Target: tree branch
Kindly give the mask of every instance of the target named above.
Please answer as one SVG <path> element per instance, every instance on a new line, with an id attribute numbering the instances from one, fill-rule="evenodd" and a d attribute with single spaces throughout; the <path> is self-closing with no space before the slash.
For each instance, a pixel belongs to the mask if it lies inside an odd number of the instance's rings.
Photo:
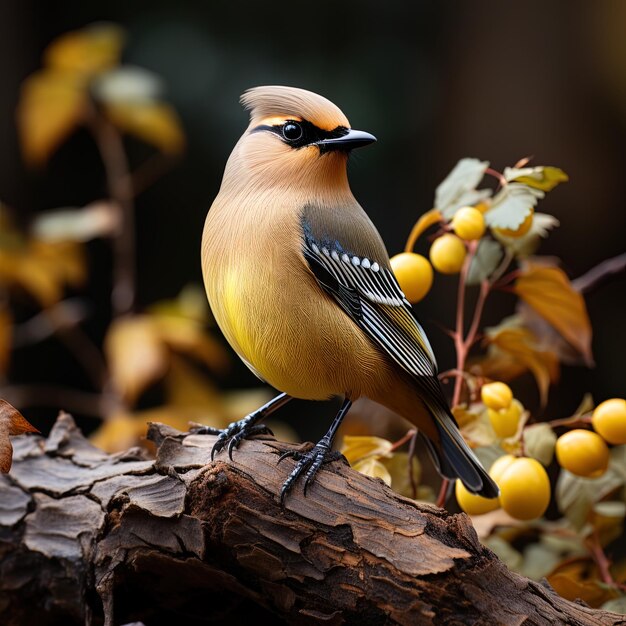
<path id="1" fill-rule="evenodd" d="M 577 626 L 626 624 L 626 618 L 562 599 L 545 583 L 536 583 L 506 569 L 493 553 L 480 544 L 467 516 L 403 498 L 378 481 L 361 475 L 339 461 L 325 467 L 305 498 L 297 488 L 281 508 L 277 495 L 293 461 L 278 465 L 275 461 L 288 444 L 267 440 L 245 441 L 230 462 L 224 453 L 214 462 L 209 462 L 214 437 L 184 434 L 161 425 L 152 425 L 149 437 L 157 446 L 156 461 L 137 450 L 110 456 L 92 447 L 79 433 L 69 415 L 61 415 L 47 440 L 37 437 L 14 439 L 15 459 L 10 476 L 0 476 L 0 622 L 4 624 L 103 623 L 107 626 L 140 620 L 146 623 L 235 624 L 254 616 L 256 624 L 526 624 L 566 623 Z"/>

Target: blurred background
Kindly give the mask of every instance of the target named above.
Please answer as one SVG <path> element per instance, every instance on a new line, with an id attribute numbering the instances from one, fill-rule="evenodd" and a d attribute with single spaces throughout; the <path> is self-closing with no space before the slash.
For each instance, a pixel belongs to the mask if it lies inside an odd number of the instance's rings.
<path id="1" fill-rule="evenodd" d="M 14 120 L 22 81 L 41 66 L 42 51 L 57 36 L 99 20 L 115 22 L 127 31 L 122 62 L 153 70 L 167 85 L 166 98 L 179 113 L 187 148 L 137 200 L 137 311 L 175 296 L 188 284 L 201 285 L 199 250 L 204 217 L 219 187 L 225 161 L 248 121 L 237 99 L 247 87 L 264 84 L 287 84 L 325 94 L 345 111 L 353 126 L 375 133 L 379 140 L 350 164 L 353 191 L 377 225 L 392 255 L 401 250 L 416 217 L 432 207 L 435 188 L 462 156 L 479 157 L 499 170 L 525 156 L 534 156 L 533 163 L 560 166 L 571 178 L 542 202 L 541 209 L 556 216 L 562 224 L 542 246 L 542 254 L 559 256 L 572 279 L 605 259 L 624 252 L 626 179 L 624 172 L 626 145 L 626 4 L 617 0 L 540 2 L 377 2 L 366 0 L 293 5 L 258 3 L 153 0 L 149 3 L 114 0 L 65 1 L 4 0 L 0 5 L 0 200 L 13 209 L 13 216 L 24 229 L 41 212 L 64 207 L 80 207 L 108 196 L 99 153 L 88 131 L 78 129 L 42 167 L 27 167 L 22 159 Z M 552 390 L 545 416 L 570 416 L 587 390 L 598 400 L 625 394 L 624 358 L 626 342 L 623 321 L 626 299 L 623 275 L 588 295 L 587 302 L 594 331 L 595 369 L 564 366 L 560 384 Z M 61 385 L 90 391 L 84 370 L 59 342 L 52 338 L 14 350 L 7 376 L 11 384 Z M 110 322 L 111 252 L 107 244 L 97 240 L 87 244 L 89 279 L 79 294 L 90 304 L 84 330 L 100 344 Z M 442 369 L 454 366 L 452 343 L 438 325 L 453 326 L 456 278 L 436 275 L 433 291 L 418 307 Z M 212 377 L 218 389 L 258 387 L 255 378 L 234 359 L 230 369 Z M 24 413 L 45 433 L 62 403 L 34 402 Z M 305 418 L 291 423 L 303 438 L 319 438 L 330 421 L 330 408 L 303 406 L 301 410 L 325 416 L 322 423 L 308 427 Z M 496 323 L 513 309 L 513 299 L 498 293 L 487 308 L 486 325 Z M 131 164 L 141 163 L 152 150 L 137 139 L 124 138 Z M 530 407 L 538 406 L 534 382 L 527 376 L 514 384 Z M 30 304 L 16 304 L 15 320 L 24 322 L 37 312 Z M 93 415 L 74 409 L 88 431 L 99 423 Z"/>

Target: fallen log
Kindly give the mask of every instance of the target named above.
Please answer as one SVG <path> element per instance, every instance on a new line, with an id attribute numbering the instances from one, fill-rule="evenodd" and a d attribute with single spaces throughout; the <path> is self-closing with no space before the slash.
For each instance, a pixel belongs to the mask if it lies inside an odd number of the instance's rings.
<path id="1" fill-rule="evenodd" d="M 479 542 L 468 517 L 399 496 L 380 481 L 363 476 L 339 461 L 325 466 L 305 498 L 298 486 L 281 507 L 276 496 L 293 463 L 290 459 L 277 466 L 277 456 L 291 445 L 267 439 L 244 442 L 231 462 L 225 453 L 210 463 L 213 437 L 182 433 L 155 423 L 148 432 L 157 449 L 155 459 L 139 448 L 111 456 L 95 448 L 83 437 L 68 414 L 61 414 L 48 438 L 28 437 L 14 439 L 14 466 L 9 476 L 0 476 L 0 623 L 7 625 L 90 624 L 238 624 L 253 617 L 256 624 L 383 624 L 626 625 L 626 617 L 597 610 L 561 598 L 546 584 L 532 581 L 508 570 L 496 556 Z"/>

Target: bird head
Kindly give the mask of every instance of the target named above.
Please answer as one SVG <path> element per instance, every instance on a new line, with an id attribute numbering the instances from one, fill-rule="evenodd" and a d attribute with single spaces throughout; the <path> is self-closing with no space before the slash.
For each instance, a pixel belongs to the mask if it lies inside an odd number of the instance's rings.
<path id="1" fill-rule="evenodd" d="M 237 145 L 227 167 L 225 178 L 235 178 L 241 184 L 255 183 L 266 187 L 289 186 L 301 188 L 308 185 L 347 186 L 346 163 L 350 151 L 376 141 L 375 137 L 368 133 L 352 129 L 346 117 L 338 107 L 322 96 L 302 89 L 282 86 L 264 86 L 252 88 L 241 96 L 242 105 L 250 111 L 250 123 Z"/>

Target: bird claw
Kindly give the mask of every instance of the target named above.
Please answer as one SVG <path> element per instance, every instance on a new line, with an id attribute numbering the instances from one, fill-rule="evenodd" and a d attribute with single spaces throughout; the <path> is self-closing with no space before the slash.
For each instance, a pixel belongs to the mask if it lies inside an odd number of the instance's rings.
<path id="1" fill-rule="evenodd" d="M 230 424 L 224 429 L 218 429 L 210 427 L 204 427 L 193 430 L 195 434 L 204 434 L 219 435 L 211 451 L 211 460 L 214 460 L 215 455 L 227 448 L 229 459 L 233 461 L 233 451 L 238 448 L 241 442 L 254 436 L 264 434 L 274 435 L 270 428 L 262 424 L 256 424 L 248 417 Z"/>
<path id="2" fill-rule="evenodd" d="M 279 463 L 286 458 L 292 458 L 296 461 L 296 465 L 282 486 L 280 493 L 280 502 L 282 506 L 287 495 L 300 477 L 304 474 L 304 479 L 303 492 L 306 497 L 307 490 L 319 470 L 324 464 L 340 459 L 343 455 L 336 451 L 331 451 L 329 445 L 324 442 L 320 442 L 307 452 L 294 451 L 287 451 L 280 455 L 278 462 Z"/>

